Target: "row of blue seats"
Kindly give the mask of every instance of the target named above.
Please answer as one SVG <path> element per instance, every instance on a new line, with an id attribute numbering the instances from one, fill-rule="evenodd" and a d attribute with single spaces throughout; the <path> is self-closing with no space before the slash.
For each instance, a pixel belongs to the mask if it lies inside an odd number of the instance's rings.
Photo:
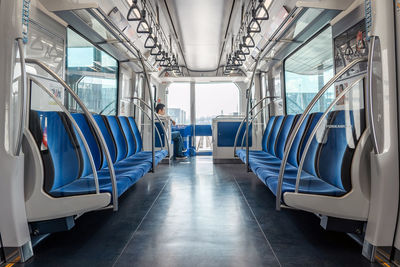
<path id="1" fill-rule="evenodd" d="M 342 196 L 351 190 L 351 164 L 355 146 L 350 144 L 357 144 L 361 134 L 366 129 L 362 110 L 352 111 L 340 110 L 329 112 L 324 129 L 319 129 L 318 139 L 314 137 L 307 153 L 301 174 L 299 193 L 318 194 L 333 196 Z M 268 122 L 262 140 L 262 151 L 249 151 L 249 165 L 251 169 L 264 184 L 276 195 L 278 184 L 278 178 L 286 143 L 300 115 L 289 115 L 285 116 L 272 116 Z M 307 116 L 294 140 L 292 147 L 290 148 L 288 160 L 283 178 L 282 193 L 295 191 L 296 179 L 300 160 L 307 142 L 322 113 L 312 113 Z M 242 149 L 237 151 L 237 156 L 246 163 L 246 150 Z M 360 130 L 355 132 L 355 112 L 361 120 L 356 122 Z"/>
<path id="2" fill-rule="evenodd" d="M 66 114 L 61 112 L 30 110 L 29 128 L 34 137 L 41 154 L 44 168 L 44 189 L 46 193 L 54 197 L 61 197 L 86 194 L 91 194 L 96 192 L 95 182 L 88 154 L 80 137 Z M 118 191 L 118 197 L 126 191 L 152 168 L 152 156 L 151 151 L 143 151 L 143 144 L 141 136 L 135 121 L 132 117 L 93 115 L 108 147 L 115 171 Z M 103 151 L 93 128 L 84 114 L 74 113 L 73 117 L 85 137 L 91 152 L 97 172 L 100 192 L 112 193 L 112 185 L 108 165 Z M 164 150 L 158 150 L 155 155 L 155 164 L 159 163 L 168 153 Z"/>

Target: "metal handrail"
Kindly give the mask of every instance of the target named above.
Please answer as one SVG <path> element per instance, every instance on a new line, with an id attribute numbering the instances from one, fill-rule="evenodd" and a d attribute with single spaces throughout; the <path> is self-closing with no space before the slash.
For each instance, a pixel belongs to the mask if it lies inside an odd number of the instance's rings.
<path id="1" fill-rule="evenodd" d="M 139 105 L 133 102 L 123 99 L 120 101 L 127 103 L 132 104 L 140 109 L 146 116 L 148 118 L 151 120 L 151 116 Z M 157 127 L 155 127 L 155 129 L 157 133 L 160 140 L 162 140 L 161 135 Z M 162 150 L 162 146 L 160 149 Z"/>
<path id="2" fill-rule="evenodd" d="M 369 59 L 365 58 L 360 58 L 351 62 L 328 81 L 314 97 L 304 111 L 297 122 L 287 141 L 283 156 L 278 178 L 278 182 L 276 196 L 276 210 L 280 211 L 281 207 L 281 199 L 283 179 L 284 174 L 289 154 L 295 138 L 300 128 L 304 121 L 305 121 L 306 117 L 317 102 L 322 96 L 333 84 L 335 82 L 354 66 L 362 62 L 365 62 Z"/>
<path id="3" fill-rule="evenodd" d="M 155 138 L 154 134 L 155 132 L 154 127 L 155 129 L 154 118 L 155 111 L 154 108 L 154 104 L 152 104 L 150 108 L 151 112 L 151 120 L 152 122 L 151 127 L 152 155 L 152 172 L 156 171 L 155 170 Z M 145 64 L 141 53 L 138 53 L 139 57 L 144 73 L 145 79 L 147 84 L 148 92 L 149 92 L 150 104 L 153 99 L 153 98 L 151 90 L 151 87 Z"/>
<path id="4" fill-rule="evenodd" d="M 279 101 L 273 101 L 269 103 L 258 111 L 251 119 L 250 121 L 250 125 L 252 124 L 255 119 L 256 119 L 258 115 L 268 107 L 269 107 L 269 105 L 277 103 Z M 241 147 L 242 150 L 243 148 L 244 140 L 245 134 L 244 134 L 242 138 Z"/>
<path id="5" fill-rule="evenodd" d="M 244 117 L 238 129 L 235 137 L 234 146 L 234 157 L 236 157 L 236 148 L 237 148 L 236 144 L 238 136 L 241 130 L 243 125 L 246 120 L 246 117 Z M 259 104 L 268 99 L 280 98 L 281 97 L 267 96 L 258 101 L 249 112 L 250 114 Z M 267 107 L 269 105 L 268 103 Z"/>
<path id="6" fill-rule="evenodd" d="M 96 135 L 100 141 L 100 145 L 105 154 L 106 159 L 108 166 L 112 186 L 113 208 L 114 212 L 118 210 L 118 191 L 115 173 L 112 159 L 104 138 L 96 122 L 91 114 L 77 94 L 73 91 L 67 83 L 45 64 L 38 60 L 28 58 L 24 61 L 29 64 L 34 64 L 39 66 L 61 84 L 71 95 L 81 108 L 87 117 L 94 130 Z"/>
<path id="7" fill-rule="evenodd" d="M 92 154 L 86 139 L 83 134 L 80 128 L 71 114 L 63 104 L 55 96 L 51 91 L 40 82 L 38 80 L 31 76 L 30 75 L 28 79 L 36 84 L 50 97 L 51 97 L 67 116 L 76 129 L 83 143 L 85 149 L 88 155 L 90 164 L 93 172 L 93 176 L 95 181 L 96 193 L 96 194 L 100 194 L 99 185 L 97 171 L 95 165 Z"/>
<path id="8" fill-rule="evenodd" d="M 160 123 L 165 133 L 165 134 L 167 141 L 168 146 L 167 147 L 169 155 L 172 155 L 170 154 L 169 143 L 170 145 L 169 141 L 170 141 L 168 137 L 168 132 L 158 114 L 154 111 L 153 112 L 156 118 Z M 145 101 L 138 97 L 132 97 L 128 99 L 137 100 L 144 104 L 146 107 L 152 111 L 152 110 L 149 104 L 145 102 Z M 131 102 L 134 104 L 136 103 Z M 143 109 L 142 110 L 143 112 Z M 157 127 L 156 128 L 157 130 Z M 160 139 L 161 141 L 161 138 Z"/>
<path id="9" fill-rule="evenodd" d="M 312 141 L 319 128 L 323 121 L 323 120 L 331 110 L 342 97 L 352 89 L 353 89 L 355 85 L 359 83 L 361 80 L 365 79 L 366 75 L 363 75 L 362 77 L 358 79 L 349 86 L 342 91 L 328 107 L 321 117 L 318 121 L 313 130 L 307 141 L 306 145 L 305 145 L 301 159 L 298 169 L 296 180 L 295 194 L 296 193 L 298 193 L 300 182 L 300 180 L 301 174 L 306 157 L 308 151 Z"/>
<path id="10" fill-rule="evenodd" d="M 23 135 L 24 133 L 24 128 L 26 117 L 26 110 L 25 110 L 27 105 L 26 102 L 27 96 L 26 92 L 27 88 L 26 79 L 26 70 L 25 55 L 23 47 L 23 40 L 22 38 L 18 38 L 16 39 L 18 46 L 20 59 L 21 71 L 21 83 L 19 91 L 19 98 L 23 100 L 20 103 L 20 111 L 19 118 L 20 118 L 19 122 L 17 135 L 16 137 L 17 139 L 15 144 L 14 153 L 15 156 L 19 156 L 21 151 Z"/>

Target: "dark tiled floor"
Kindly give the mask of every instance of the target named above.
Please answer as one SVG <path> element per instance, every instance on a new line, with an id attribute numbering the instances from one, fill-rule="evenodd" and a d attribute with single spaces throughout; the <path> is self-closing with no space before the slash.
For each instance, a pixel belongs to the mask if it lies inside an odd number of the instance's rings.
<path id="1" fill-rule="evenodd" d="M 246 172 L 243 165 L 227 164 L 213 165 L 210 157 L 198 157 L 189 161 L 175 163 L 170 166 L 160 165 L 154 174 L 148 174 L 120 199 L 120 210 L 116 213 L 109 211 L 95 212 L 82 216 L 71 231 L 52 235 L 35 248 L 35 257 L 24 266 L 196 266 L 373 266 L 361 256 L 361 248 L 345 234 L 323 231 L 314 215 L 303 212 L 287 210 L 280 212 L 275 211 L 275 199 L 265 186 L 252 174 Z"/>

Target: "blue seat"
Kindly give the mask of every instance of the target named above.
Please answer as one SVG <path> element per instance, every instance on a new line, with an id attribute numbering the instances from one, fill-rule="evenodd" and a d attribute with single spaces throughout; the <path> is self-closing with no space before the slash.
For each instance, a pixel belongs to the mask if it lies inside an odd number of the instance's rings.
<path id="1" fill-rule="evenodd" d="M 333 196 L 342 196 L 351 190 L 351 162 L 355 147 L 362 133 L 365 129 L 365 123 L 361 122 L 357 127 L 357 133 L 355 132 L 354 121 L 354 111 L 339 110 L 331 112 L 327 117 L 325 127 L 321 127 L 313 138 L 306 155 L 299 184 L 299 193 L 318 194 Z M 268 122 L 263 138 L 263 151 L 250 151 L 249 156 L 249 165 L 258 178 L 276 195 L 279 173 L 284 152 L 288 137 L 300 115 L 278 116 Z M 284 174 L 282 188 L 282 193 L 295 191 L 296 181 L 298 166 L 301 157 L 304 152 L 305 146 L 318 121 L 321 117 L 323 113 L 314 113 L 309 115 L 301 126 L 290 149 L 287 163 Z M 241 150 L 237 153 L 242 160 L 245 160 L 245 150 Z M 352 147 L 350 147 L 348 139 L 352 139 Z M 359 114 L 363 114 L 363 110 L 358 110 Z M 360 115 L 362 121 L 364 117 Z"/>

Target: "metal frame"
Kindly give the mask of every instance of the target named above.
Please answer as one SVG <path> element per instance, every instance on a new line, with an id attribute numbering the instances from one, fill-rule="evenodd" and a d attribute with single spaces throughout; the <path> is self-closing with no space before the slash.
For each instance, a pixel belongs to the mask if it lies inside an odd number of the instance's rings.
<path id="1" fill-rule="evenodd" d="M 246 120 L 247 119 L 245 116 L 241 123 L 238 129 L 235 137 L 234 146 L 234 157 L 236 157 L 236 148 L 237 148 L 236 144 L 238 137 L 239 134 L 242 128 L 243 124 Z M 266 96 L 257 102 L 254 106 L 249 112 L 252 112 L 259 104 L 268 99 L 274 99 L 279 98 L 281 97 L 273 96 Z M 269 106 L 271 103 L 275 103 L 275 101 L 270 103 L 269 103 L 264 107 L 260 110 L 265 110 L 265 108 Z M 256 118 L 259 113 L 257 113 L 252 119 L 252 120 Z M 242 143 L 241 148 L 243 148 L 243 140 Z"/>
<path id="2" fill-rule="evenodd" d="M 92 115 L 77 94 L 71 89 L 67 83 L 52 70 L 45 64 L 40 61 L 36 59 L 30 59 L 28 58 L 24 61 L 28 64 L 34 64 L 40 67 L 50 75 L 64 87 L 71 95 L 81 108 L 84 113 L 87 117 L 90 124 L 92 125 L 96 135 L 99 139 L 101 147 L 105 155 L 109 169 L 110 177 L 112 185 L 112 192 L 113 210 L 116 211 L 118 210 L 118 191 L 115 173 L 113 163 L 107 146 L 104 138 L 101 132 Z"/>
<path id="3" fill-rule="evenodd" d="M 93 157 L 86 139 L 83 134 L 80 128 L 71 114 L 63 104 L 54 95 L 51 91 L 35 78 L 31 76 L 28 76 L 28 80 L 33 82 L 39 86 L 49 97 L 51 97 L 67 116 L 73 125 L 76 129 L 83 143 L 85 149 L 88 154 L 89 159 L 91 167 L 93 172 L 93 176 L 95 181 L 96 190 L 96 194 L 99 194 L 100 192 L 99 188 L 99 184 L 97 172 L 93 158 Z"/>
<path id="4" fill-rule="evenodd" d="M 342 76 L 353 67 L 359 63 L 368 61 L 368 58 L 360 58 L 355 60 L 350 63 L 340 71 L 325 84 L 315 96 L 311 101 L 304 111 L 302 115 L 301 115 L 289 137 L 285 147 L 284 154 L 280 168 L 278 179 L 278 182 L 276 196 L 276 210 L 280 211 L 281 207 L 282 190 L 283 178 L 285 169 L 289 155 L 290 150 L 293 144 L 295 138 L 303 122 L 305 121 L 306 117 L 317 102 L 328 89 Z"/>
<path id="5" fill-rule="evenodd" d="M 253 86 L 255 76 L 259 62 L 261 58 L 259 57 L 258 57 L 255 64 L 252 75 L 251 80 L 249 87 L 246 91 L 247 104 L 246 109 L 246 167 L 248 172 L 250 171 L 249 160 L 248 161 L 249 155 L 249 113 L 251 98 L 251 90 Z"/>
<path id="6" fill-rule="evenodd" d="M 255 119 L 256 119 L 258 115 L 268 107 L 269 107 L 269 105 L 279 102 L 280 101 L 274 101 L 269 103 L 264 107 L 263 107 L 252 117 L 250 121 L 250 125 L 252 124 Z M 244 137 L 246 136 L 243 136 L 241 146 L 241 150 L 243 147 L 244 141 Z"/>
<path id="7" fill-rule="evenodd" d="M 168 132 L 165 127 L 157 113 L 153 110 L 152 110 L 150 105 L 140 98 L 138 97 L 132 97 L 129 99 L 136 100 L 137 100 L 144 104 L 147 108 L 151 110 L 157 119 L 160 123 L 163 128 L 164 132 L 166 133 L 166 137 L 168 145 L 168 153 L 170 152 L 169 149 L 169 139 L 167 133 Z M 156 127 L 157 131 L 159 130 Z M 137 105 L 134 103 L 133 103 L 133 104 Z M 144 110 L 142 109 L 141 109 L 142 111 Z M 161 141 L 161 136 L 160 139 Z M 153 124 L 154 126 L 154 123 Z"/>
<path id="8" fill-rule="evenodd" d="M 23 39 L 21 38 L 17 38 L 16 41 L 17 41 L 20 58 L 21 72 L 21 84 L 19 89 L 19 93 L 22 100 L 20 104 L 19 117 L 20 119 L 18 127 L 16 146 L 14 149 L 14 154 L 15 156 L 19 156 L 21 151 L 23 135 L 24 133 L 24 128 L 26 117 L 26 112 L 25 107 L 26 109 L 27 95 L 26 72 L 25 54 L 24 50 Z"/>
<path id="9" fill-rule="evenodd" d="M 130 99 L 134 100 L 138 100 L 143 101 L 144 105 L 149 108 L 151 107 L 141 99 L 136 97 L 132 97 L 134 98 L 125 99 L 121 99 L 122 102 L 133 104 L 134 106 L 139 108 L 143 113 L 144 114 L 151 120 L 151 116 L 139 105 L 138 104 L 133 102 L 134 101 L 129 101 Z M 162 126 L 165 133 L 166 133 L 166 137 L 168 144 L 169 144 L 169 140 L 165 126 L 162 123 L 158 115 L 156 113 L 156 116 L 158 120 Z M 161 134 L 160 133 L 157 127 L 155 127 L 155 129 L 157 132 L 159 139 L 162 140 Z M 170 152 L 169 150 L 169 146 L 168 147 L 168 153 Z M 160 147 L 161 151 L 163 147 Z"/>
<path id="10" fill-rule="evenodd" d="M 310 146 L 313 139 L 324 119 L 331 110 L 342 97 L 352 89 L 353 89 L 355 85 L 366 78 L 366 75 L 364 75 L 358 79 L 340 93 L 328 107 L 318 121 L 310 135 L 304 148 L 299 165 L 297 174 L 296 181 L 295 193 L 298 193 L 300 182 L 301 174 L 306 157 L 307 154 Z"/>

